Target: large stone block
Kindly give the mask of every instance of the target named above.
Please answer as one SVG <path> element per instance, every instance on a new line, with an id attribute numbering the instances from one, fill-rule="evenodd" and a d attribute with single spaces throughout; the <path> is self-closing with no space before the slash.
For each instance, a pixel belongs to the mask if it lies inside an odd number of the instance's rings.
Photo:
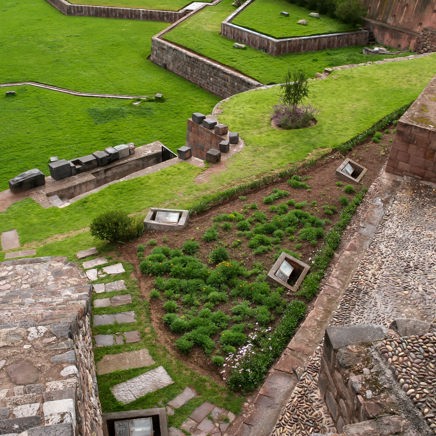
<path id="1" fill-rule="evenodd" d="M 239 140 L 239 133 L 237 132 L 229 132 L 229 143 L 232 144 L 238 144 Z"/>
<path id="2" fill-rule="evenodd" d="M 125 144 L 122 144 L 114 146 L 114 149 L 118 151 L 120 160 L 121 159 L 127 157 L 130 155 L 130 149 L 129 145 Z"/>
<path id="3" fill-rule="evenodd" d="M 205 118 L 202 123 L 201 125 L 206 128 L 210 130 L 214 129 L 217 124 L 217 122 L 215 119 L 209 118 Z"/>
<path id="4" fill-rule="evenodd" d="M 76 170 L 76 173 L 80 173 L 91 170 L 97 167 L 97 160 L 95 156 L 93 155 L 85 155 L 87 156 L 80 157 L 76 159 L 73 159 L 71 162 L 74 166 Z"/>
<path id="5" fill-rule="evenodd" d="M 229 151 L 229 142 L 228 140 L 224 140 L 220 142 L 219 145 L 220 152 L 224 153 L 228 153 Z"/>
<path id="6" fill-rule="evenodd" d="M 186 160 L 192 157 L 192 151 L 191 147 L 185 146 L 181 146 L 177 151 L 178 158 L 182 160 Z"/>
<path id="7" fill-rule="evenodd" d="M 40 170 L 35 168 L 24 172 L 18 175 L 9 181 L 9 189 L 13 192 L 18 192 L 34 188 L 35 187 L 40 186 L 45 184 L 45 176 Z"/>
<path id="8" fill-rule="evenodd" d="M 220 162 L 221 158 L 221 152 L 218 150 L 213 148 L 209 150 L 208 150 L 206 154 L 206 162 L 211 163 L 216 163 Z"/>
<path id="9" fill-rule="evenodd" d="M 113 147 L 107 147 L 106 149 L 105 147 L 105 152 L 108 153 L 109 157 L 109 162 L 112 162 L 118 160 L 120 158 L 118 150 L 117 150 Z"/>
<path id="10" fill-rule="evenodd" d="M 329 327 L 326 331 L 326 338 L 335 350 L 342 348 L 349 345 L 382 340 L 386 337 L 387 330 L 384 326 L 369 324 L 353 325 L 345 327 Z"/>
<path id="11" fill-rule="evenodd" d="M 226 135 L 228 132 L 228 127 L 229 126 L 219 123 L 215 125 L 214 129 L 214 133 L 221 136 Z"/>
<path id="12" fill-rule="evenodd" d="M 201 113 L 193 113 L 192 116 L 192 121 L 197 124 L 202 124 L 203 120 L 207 117 L 203 114 Z"/>
<path id="13" fill-rule="evenodd" d="M 105 151 L 95 151 L 92 155 L 96 158 L 98 166 L 104 166 L 110 163 L 111 160 L 109 154 Z"/>
<path id="14" fill-rule="evenodd" d="M 69 161 L 62 159 L 59 160 L 54 162 L 51 162 L 48 164 L 51 177 L 55 180 L 60 180 L 71 176 L 72 174 L 72 168 Z"/>

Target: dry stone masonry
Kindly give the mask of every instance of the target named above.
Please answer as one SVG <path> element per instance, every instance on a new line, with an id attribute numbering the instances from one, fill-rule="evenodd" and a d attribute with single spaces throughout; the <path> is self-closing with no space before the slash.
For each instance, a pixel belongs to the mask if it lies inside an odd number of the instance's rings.
<path id="1" fill-rule="evenodd" d="M 101 411 L 97 391 L 90 325 L 90 310 L 89 306 L 90 288 L 82 272 L 63 258 L 36 258 L 0 263 L 0 434 L 51 435 L 101 435 Z"/>

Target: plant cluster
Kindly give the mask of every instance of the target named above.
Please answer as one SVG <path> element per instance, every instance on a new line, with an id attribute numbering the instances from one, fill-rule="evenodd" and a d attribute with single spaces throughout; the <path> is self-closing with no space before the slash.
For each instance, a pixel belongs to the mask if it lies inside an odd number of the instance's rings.
<path id="1" fill-rule="evenodd" d="M 143 220 L 135 217 L 129 217 L 126 212 L 119 210 L 111 210 L 113 211 L 108 211 L 98 216 L 91 222 L 90 229 L 91 235 L 99 239 L 108 241 L 112 243 L 129 241 L 139 236 L 143 233 Z"/>

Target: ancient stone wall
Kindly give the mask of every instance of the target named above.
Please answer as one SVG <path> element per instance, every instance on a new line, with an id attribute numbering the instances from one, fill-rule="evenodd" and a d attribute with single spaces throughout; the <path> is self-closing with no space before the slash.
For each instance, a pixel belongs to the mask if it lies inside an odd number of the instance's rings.
<path id="1" fill-rule="evenodd" d="M 411 434 L 432 435 L 431 425 L 432 413 L 426 412 L 425 406 L 421 410 L 420 396 L 415 389 L 409 390 L 413 383 L 417 386 L 432 384 L 433 376 L 425 370 L 432 358 L 431 350 L 436 337 L 430 324 L 419 321 L 402 319 L 397 321 L 399 326 L 404 324 L 407 337 L 403 342 L 414 346 L 409 348 L 402 346 L 402 338 L 405 334 L 374 325 L 358 325 L 328 328 L 325 335 L 324 346 L 318 383 L 322 397 L 336 425 L 337 430 L 345 436 L 352 435 L 375 434 L 380 435 Z M 402 383 L 403 372 L 402 368 L 396 368 L 395 363 L 399 360 L 402 366 L 417 374 L 416 380 L 407 384 Z M 422 353 L 413 349 L 415 344 L 422 343 Z M 416 364 L 415 353 L 420 353 L 419 364 Z M 430 350 L 425 351 L 426 346 L 430 346 Z M 425 420 L 426 413 L 430 418 Z"/>
<path id="2" fill-rule="evenodd" d="M 386 167 L 386 171 L 400 175 L 406 175 L 416 177 L 431 182 L 436 183 L 436 75 L 418 98 L 400 119 L 397 125 L 397 130 Z"/>
<path id="3" fill-rule="evenodd" d="M 265 52 L 275 56 L 293 52 L 300 52 L 313 51 L 336 48 L 367 44 L 368 40 L 368 31 L 362 30 L 354 32 L 330 34 L 326 35 L 318 35 L 303 37 L 297 37 L 277 39 L 233 24 L 232 20 L 247 7 L 250 5 L 251 1 L 247 1 L 225 20 L 221 24 L 221 35 L 227 38 Z"/>
<path id="4" fill-rule="evenodd" d="M 198 85 L 204 89 L 222 98 L 226 98 L 232 95 L 261 86 L 261 83 L 249 77 L 216 62 L 162 39 L 163 34 L 160 34 L 152 38 L 152 49 L 150 58 L 153 62 L 186 79 Z"/>
<path id="5" fill-rule="evenodd" d="M 386 45 L 397 48 L 415 50 L 417 41 L 422 33 L 429 29 L 436 30 L 436 15 L 434 11 L 434 0 L 362 0 L 367 12 L 366 20 L 366 25 L 374 34 L 377 41 Z M 432 51 L 436 50 L 436 45 L 428 46 L 424 51 Z"/>
<path id="6" fill-rule="evenodd" d="M 201 125 L 196 123 L 189 118 L 187 128 L 187 135 L 186 142 L 188 146 L 192 148 L 192 154 L 193 156 L 206 161 L 206 155 L 207 151 L 213 148 L 219 150 L 219 144 L 221 141 L 226 139 L 226 136 L 221 136 L 216 134 L 213 129 L 211 130 Z"/>
<path id="7" fill-rule="evenodd" d="M 133 8 L 110 7 L 72 4 L 65 0 L 47 0 L 49 3 L 65 15 L 74 16 L 88 16 L 93 17 L 116 18 L 137 20 L 156 21 L 169 22 L 171 23 L 176 21 L 188 13 L 188 11 L 174 11 L 152 10 Z"/>
<path id="8" fill-rule="evenodd" d="M 102 435 L 102 420 L 95 375 L 90 326 L 90 286 L 82 271 L 64 258 L 53 257 L 16 260 L 0 263 L 0 434 L 19 434 L 23 436 L 57 435 L 74 436 Z"/>

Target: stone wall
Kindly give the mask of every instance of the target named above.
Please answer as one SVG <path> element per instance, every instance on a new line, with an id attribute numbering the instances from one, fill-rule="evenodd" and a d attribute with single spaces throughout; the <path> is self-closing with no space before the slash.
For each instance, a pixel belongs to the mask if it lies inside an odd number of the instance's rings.
<path id="1" fill-rule="evenodd" d="M 204 89 L 222 98 L 226 98 L 230 96 L 262 85 L 261 83 L 232 69 L 167 41 L 162 38 L 162 33 L 152 38 L 152 47 L 150 59 L 155 63 L 184 78 L 198 85 Z"/>
<path id="2" fill-rule="evenodd" d="M 277 56 L 293 52 L 300 52 L 313 51 L 360 45 L 364 45 L 368 43 L 368 31 L 362 30 L 354 32 L 340 33 L 302 37 L 284 38 L 278 39 L 232 24 L 232 20 L 248 6 L 251 4 L 252 0 L 245 3 L 226 19 L 221 24 L 221 35 L 227 38 L 265 52 L 271 55 Z"/>
<path id="3" fill-rule="evenodd" d="M 152 10 L 133 8 L 109 7 L 86 5 L 71 4 L 66 0 L 46 0 L 49 3 L 65 15 L 74 16 L 88 16 L 93 17 L 116 18 L 136 20 L 156 21 L 169 22 L 171 23 L 176 21 L 188 13 L 188 11 L 174 11 Z"/>
<path id="4" fill-rule="evenodd" d="M 186 142 L 189 147 L 191 147 L 193 156 L 206 161 L 206 155 L 207 151 L 214 148 L 215 149 L 220 150 L 219 143 L 227 138 L 225 136 L 217 135 L 214 131 L 192 121 L 193 120 L 189 118 L 187 126 L 187 135 Z"/>
<path id="5" fill-rule="evenodd" d="M 377 41 L 391 47 L 414 50 L 418 39 L 425 29 L 431 29 L 435 30 L 436 25 L 434 17 L 434 0 L 362 0 L 367 12 L 366 20 L 366 25 L 374 34 Z M 432 46 L 428 51 L 432 51 L 436 50 L 436 46 Z"/>
<path id="6" fill-rule="evenodd" d="M 346 436 L 374 434 L 381 436 L 413 434 L 428 435 L 432 434 L 429 424 L 424 417 L 419 402 L 415 401 L 415 388 L 410 392 L 410 385 L 401 385 L 402 370 L 396 372 L 393 364 L 399 359 L 404 362 L 404 368 L 408 368 L 415 373 L 422 373 L 433 358 L 433 354 L 424 350 L 420 355 L 421 362 L 418 366 L 408 363 L 415 354 L 402 345 L 401 338 L 408 329 L 406 343 L 422 343 L 425 348 L 428 342 L 434 344 L 435 336 L 429 323 L 405 319 L 395 321 L 400 325 L 406 325 L 405 331 L 400 333 L 375 325 L 358 325 L 328 328 L 326 332 L 319 376 L 319 386 L 321 394 L 339 432 Z M 426 380 L 425 376 L 416 380 L 418 386 Z M 429 373 L 427 381 L 432 385 L 432 377 Z"/>
<path id="7" fill-rule="evenodd" d="M 76 436 L 102 435 L 102 420 L 95 375 L 90 328 L 90 286 L 82 271 L 64 258 L 33 258 L 0 263 L 0 434 L 15 434 L 23 436 L 57 435 Z"/>
<path id="8" fill-rule="evenodd" d="M 416 177 L 431 182 L 436 183 L 436 75 L 418 98 L 400 119 L 397 125 L 397 130 L 386 167 L 386 171 L 396 174 Z"/>

